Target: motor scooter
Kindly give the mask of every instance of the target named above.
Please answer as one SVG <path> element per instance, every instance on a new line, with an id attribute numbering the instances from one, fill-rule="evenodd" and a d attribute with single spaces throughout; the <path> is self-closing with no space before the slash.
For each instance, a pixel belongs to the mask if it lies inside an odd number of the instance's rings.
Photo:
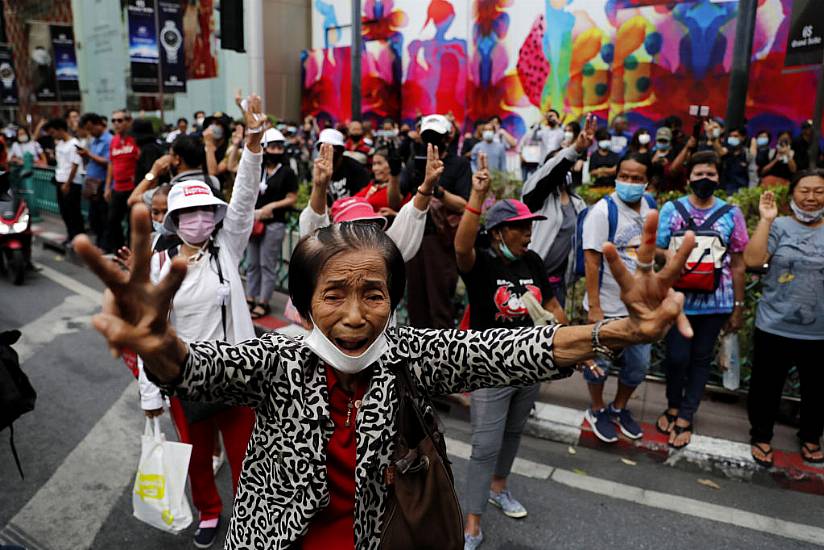
<path id="1" fill-rule="evenodd" d="M 14 285 L 23 285 L 26 271 L 31 259 L 31 251 L 32 235 L 30 211 L 25 200 L 9 186 L 9 176 L 7 172 L 0 170 L 0 273 L 5 272 Z"/>

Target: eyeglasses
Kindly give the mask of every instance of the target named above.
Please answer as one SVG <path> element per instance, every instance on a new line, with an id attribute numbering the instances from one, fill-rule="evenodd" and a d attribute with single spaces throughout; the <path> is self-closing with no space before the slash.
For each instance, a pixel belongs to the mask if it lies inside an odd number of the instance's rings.
<path id="1" fill-rule="evenodd" d="M 121 123 L 125 121 L 127 119 L 123 118 L 113 118 L 111 119 L 113 123 Z"/>

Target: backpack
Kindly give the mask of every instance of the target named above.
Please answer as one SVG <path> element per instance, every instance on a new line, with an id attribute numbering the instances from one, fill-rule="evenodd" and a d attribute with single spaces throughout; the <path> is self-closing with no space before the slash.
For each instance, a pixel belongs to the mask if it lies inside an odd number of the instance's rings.
<path id="1" fill-rule="evenodd" d="M 593 207 L 586 207 L 578 213 L 576 229 L 574 240 L 575 258 L 573 274 L 574 274 L 574 280 L 585 276 L 585 264 L 583 244 L 583 232 L 584 222 L 589 211 Z M 608 214 L 608 242 L 614 242 L 615 235 L 618 223 L 618 207 L 611 195 L 605 195 L 602 200 L 606 201 Z M 651 194 L 645 193 L 643 196 L 648 205 L 652 209 L 657 209 L 657 204 L 655 199 Z M 603 259 L 602 257 L 599 275 L 599 286 L 603 277 Z"/>
<path id="2" fill-rule="evenodd" d="M 22 415 L 33 410 L 35 405 L 36 393 L 25 374 L 21 370 L 18 355 L 11 346 L 18 341 L 21 335 L 19 329 L 0 333 L 0 431 L 8 427 L 10 431 L 10 445 L 15 462 L 22 479 L 23 473 L 13 440 L 13 422 Z"/>
<path id="3" fill-rule="evenodd" d="M 669 250 L 674 251 L 680 247 L 686 232 L 691 231 L 695 232 L 696 247 L 691 251 L 680 279 L 672 287 L 680 291 L 703 294 L 712 294 L 718 289 L 723 268 L 723 262 L 727 252 L 727 245 L 723 236 L 712 227 L 717 221 L 733 209 L 733 205 L 725 204 L 712 213 L 701 225 L 697 226 L 680 200 L 674 200 L 673 204 L 681 217 L 688 224 L 687 228 L 673 232 L 670 241 Z"/>

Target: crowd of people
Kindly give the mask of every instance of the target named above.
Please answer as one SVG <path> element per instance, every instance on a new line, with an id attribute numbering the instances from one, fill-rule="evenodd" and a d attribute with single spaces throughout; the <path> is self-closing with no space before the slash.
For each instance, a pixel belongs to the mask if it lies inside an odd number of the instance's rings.
<path id="1" fill-rule="evenodd" d="M 158 133 L 149 121 L 119 109 L 109 116 L 75 112 L 15 132 L 7 161 L 20 164 L 28 154 L 36 165 L 54 165 L 59 208 L 67 229 L 68 245 L 89 228 L 98 251 L 115 256 L 125 271 L 143 273 L 134 262 L 147 259 L 125 246 L 134 230 L 146 237 L 129 214 L 149 210 L 152 228 L 149 279 L 162 289 L 182 257 L 188 269 L 173 300 L 169 321 L 183 343 L 224 341 L 233 346 L 254 337 L 252 320 L 270 314 L 270 298 L 278 284 L 288 213 L 297 207 L 300 181 L 311 180 L 310 198 L 299 216 L 300 246 L 359 247 L 391 242 L 405 268 L 405 288 L 391 290 L 393 314 L 401 292 L 412 329 L 454 329 L 456 324 L 455 292 L 461 278 L 468 300 L 462 327 L 476 332 L 568 323 L 568 289 L 580 279 L 592 351 L 577 357 L 592 400 L 585 419 L 603 442 L 641 438 L 644 431 L 627 406 L 650 366 L 651 340 L 625 337 L 619 346 L 602 345 L 598 337 L 640 314 L 627 295 L 634 277 L 651 277 L 681 260 L 687 265 L 670 280 L 691 329 L 681 321 L 664 332 L 667 407 L 655 423 L 676 450 L 689 445 L 719 336 L 740 330 L 745 316 L 745 269 L 761 270 L 764 289 L 757 305 L 749 405 L 753 460 L 771 467 L 773 427 L 788 370 L 794 365 L 801 375 L 801 455 L 808 463 L 824 464 L 821 442 L 824 420 L 814 402 L 823 380 L 813 361 L 824 345 L 824 170 L 809 168 L 813 125 L 804 122 L 799 135 L 725 127 L 723 120 L 701 120 L 688 135 L 677 116 L 631 133 L 623 115 L 600 129 L 594 117 L 567 122 L 553 109 L 518 141 L 496 116 L 480 122 L 464 136 L 452 115 L 426 115 L 411 123 L 352 121 L 334 128 L 307 116 L 302 125 L 277 124 L 261 112 L 259 97 L 238 101 L 242 118 L 196 112 L 192 127 L 185 118 Z M 299 535 L 304 549 L 321 548 L 336 537 L 363 537 L 352 524 L 356 439 L 351 414 L 360 406 L 369 381 L 341 377 L 353 360 L 372 355 L 354 329 L 331 335 L 318 330 L 322 308 L 345 299 L 344 281 L 300 302 L 292 286 L 300 284 L 293 258 L 289 274 L 295 320 L 307 331 L 306 345 L 329 365 L 327 397 L 335 425 L 346 424 L 328 443 L 328 502 Z M 450 391 L 471 388 L 472 448 L 466 491 L 465 550 L 474 550 L 483 542 L 481 519 L 489 502 L 514 519 L 528 513 L 507 487 L 507 479 L 543 376 L 529 375 L 508 388 L 497 383 L 443 383 Z M 222 405 L 197 403 L 198 396 L 174 395 L 168 403 L 181 440 L 194 444 L 189 471 L 194 504 L 200 514 L 194 545 L 207 548 L 215 540 L 222 508 L 213 477 L 219 454 L 226 453 L 237 492 L 243 459 L 255 426 L 255 398 L 215 392 Z M 167 380 L 141 365 L 141 403 L 147 417 L 163 413 Z M 763 186 L 758 227 L 750 234 L 740 208 L 716 194 Z M 496 173 L 515 171 L 524 180 L 520 195 L 490 203 L 490 187 Z M 578 193 L 583 182 L 603 191 L 604 198 L 588 206 Z M 125 300 L 110 283 L 104 310 L 114 315 Z M 359 288 L 369 308 L 389 299 L 376 287 Z M 790 210 L 781 217 L 775 190 L 787 188 Z M 348 234 L 353 223 L 379 227 L 381 234 Z M 603 382 L 617 371 L 616 395 L 606 399 Z M 222 349 L 190 347 L 199 362 Z M 679 190 L 684 196 L 658 204 L 656 195 Z M 387 316 L 378 332 L 397 325 L 394 315 Z M 88 219 L 81 215 L 81 199 L 89 201 Z M 80 252 L 87 259 L 93 254 L 84 243 Z M 683 243 L 698 243 L 684 256 Z M 320 275 L 303 273 L 315 285 Z"/>

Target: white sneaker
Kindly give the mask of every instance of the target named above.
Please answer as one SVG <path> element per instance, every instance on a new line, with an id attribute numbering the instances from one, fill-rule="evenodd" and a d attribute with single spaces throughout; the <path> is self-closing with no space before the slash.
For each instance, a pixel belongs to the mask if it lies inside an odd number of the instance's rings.
<path id="1" fill-rule="evenodd" d="M 506 489 L 498 493 L 496 493 L 490 490 L 488 502 L 501 509 L 507 517 L 518 519 L 527 516 L 527 512 L 523 505 L 513 498 L 508 489 Z"/>

